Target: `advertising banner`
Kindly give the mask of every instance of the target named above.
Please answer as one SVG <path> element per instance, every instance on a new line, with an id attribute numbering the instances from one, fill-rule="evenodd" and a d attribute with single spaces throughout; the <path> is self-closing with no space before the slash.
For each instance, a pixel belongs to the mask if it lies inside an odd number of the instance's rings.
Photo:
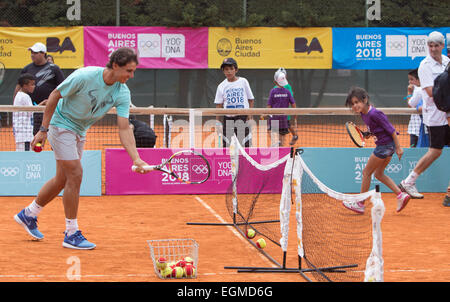
<path id="1" fill-rule="evenodd" d="M 417 69 L 420 63 L 428 53 L 428 49 L 426 41 L 427 35 L 433 31 L 439 31 L 447 38 L 446 46 L 450 38 L 450 27 L 440 28 L 375 28 L 333 28 L 333 69 Z M 447 46 L 443 49 L 443 54 L 448 54 Z"/>
<path id="2" fill-rule="evenodd" d="M 56 174 L 56 162 L 52 151 L 44 151 L 40 153 L 31 152 L 6 151 L 1 152 L 0 163 L 0 196 L 36 196 L 43 185 Z M 83 156 L 81 160 L 83 171 L 83 177 L 80 194 L 82 196 L 100 196 L 102 193 L 101 151 L 88 150 L 83 152 Z"/>
<path id="3" fill-rule="evenodd" d="M 186 184 L 179 181 L 165 173 L 155 171 L 145 174 L 139 174 L 131 171 L 132 162 L 126 151 L 122 149 L 106 149 L 105 154 L 105 178 L 106 182 L 105 187 L 107 195 L 148 194 L 222 194 L 226 193 L 231 183 L 231 165 L 230 156 L 225 149 L 219 148 L 213 148 L 209 149 L 197 150 L 203 154 L 210 164 L 211 168 L 211 176 L 204 184 Z M 253 159 L 262 164 L 267 164 L 272 163 L 283 157 L 290 152 L 290 148 L 250 148 L 253 150 L 249 153 Z M 142 159 L 151 165 L 164 162 L 176 151 L 171 149 L 161 149 L 138 149 Z M 281 193 L 283 173 L 282 168 L 279 175 L 271 174 L 271 181 L 269 186 L 264 189 L 266 193 Z M 181 165 L 186 165 L 189 163 L 178 163 L 174 169 L 182 170 L 188 168 Z M 263 172 L 259 175 L 254 175 L 254 177 L 265 177 Z M 254 188 L 247 188 L 251 191 Z M 249 164 L 246 160 L 244 164 Z"/>
<path id="4" fill-rule="evenodd" d="M 296 69 L 330 69 L 332 65 L 332 29 L 327 27 L 315 28 L 290 28 L 268 27 L 232 28 L 216 27 L 211 27 L 209 30 L 209 44 L 208 56 L 209 68 L 219 68 L 223 60 L 228 57 L 233 57 L 237 62 L 239 68 L 250 68 L 254 69 L 277 68 L 282 67 Z"/>
<path id="5" fill-rule="evenodd" d="M 115 50 L 121 47 L 127 47 L 135 49 L 139 55 L 139 63 L 138 68 L 169 69 L 200 69 L 208 67 L 207 59 L 208 39 L 208 28 L 177 28 L 155 27 L 89 27 L 84 27 L 85 49 L 85 58 L 84 62 L 85 66 L 105 66 L 109 59 L 110 54 Z"/>
<path id="6" fill-rule="evenodd" d="M 333 190 L 344 193 L 359 193 L 361 187 L 363 170 L 367 163 L 369 158 L 373 152 L 373 148 L 303 148 L 304 150 L 302 157 L 314 175 L 322 182 Z M 450 176 L 450 149 L 445 147 L 442 154 L 417 180 L 416 186 L 420 192 L 446 192 Z M 385 170 L 385 174 L 391 178 L 398 185 L 401 180 L 405 179 L 414 168 L 421 157 L 427 152 L 428 148 L 404 148 L 404 152 L 401 161 L 395 154 Z M 381 192 L 386 192 L 393 193 L 390 189 L 375 178 L 372 178 L 371 185 L 371 189 L 375 188 L 375 185 L 380 185 Z"/>
<path id="7" fill-rule="evenodd" d="M 0 62 L 8 69 L 21 69 L 31 62 L 29 47 L 33 46 L 36 42 L 40 42 L 46 45 L 47 49 L 47 53 L 53 56 L 56 64 L 61 68 L 75 69 L 83 66 L 84 55 L 83 34 L 83 27 L 0 27 Z"/>

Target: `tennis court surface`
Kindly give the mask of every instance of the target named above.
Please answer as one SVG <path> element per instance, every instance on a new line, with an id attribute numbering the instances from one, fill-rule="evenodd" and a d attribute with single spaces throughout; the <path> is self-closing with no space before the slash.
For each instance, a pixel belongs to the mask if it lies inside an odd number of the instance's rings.
<path id="1" fill-rule="evenodd" d="M 39 217 L 38 226 L 45 236 L 44 241 L 33 241 L 12 217 L 31 201 L 31 197 L 0 197 L 0 282 L 62 282 L 76 280 L 87 282 L 274 282 L 305 282 L 299 274 L 285 273 L 240 273 L 235 270 L 224 269 L 225 266 L 269 266 L 273 265 L 231 227 L 186 225 L 187 222 L 228 222 L 229 218 L 223 195 L 170 195 L 140 196 L 124 196 L 81 197 L 79 212 L 80 228 L 89 240 L 97 244 L 97 248 L 90 251 L 79 251 L 62 248 L 64 218 L 61 196 L 57 198 L 44 209 Z M 447 223 L 450 219 L 450 212 L 442 207 L 443 194 L 425 193 L 425 199 L 412 201 L 401 213 L 395 213 L 396 202 L 394 194 L 382 193 L 386 209 L 382 224 L 383 240 L 384 280 L 388 282 L 444 282 L 450 280 L 450 263 L 447 258 L 450 245 Z M 159 279 L 154 271 L 147 240 L 190 237 L 199 243 L 198 277 L 194 279 L 166 280 Z M 291 219 L 290 238 L 287 256 L 287 267 L 297 267 L 297 260 L 293 211 Z M 269 242 L 265 250 L 277 260 L 281 260 L 281 250 Z"/>

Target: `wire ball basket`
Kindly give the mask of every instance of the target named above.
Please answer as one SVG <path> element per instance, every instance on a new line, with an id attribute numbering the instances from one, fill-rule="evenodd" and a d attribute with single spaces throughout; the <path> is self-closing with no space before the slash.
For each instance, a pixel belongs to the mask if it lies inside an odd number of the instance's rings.
<path id="1" fill-rule="evenodd" d="M 163 239 L 161 240 L 148 240 L 152 260 L 155 272 L 160 279 L 189 279 L 197 277 L 198 265 L 198 251 L 199 245 L 194 239 Z"/>

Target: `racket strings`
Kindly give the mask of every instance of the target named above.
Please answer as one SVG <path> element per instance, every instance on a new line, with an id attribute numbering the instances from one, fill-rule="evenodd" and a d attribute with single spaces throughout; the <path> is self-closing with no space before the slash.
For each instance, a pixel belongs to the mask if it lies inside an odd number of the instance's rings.
<path id="1" fill-rule="evenodd" d="M 178 178 L 182 181 L 189 183 L 201 183 L 205 181 L 209 178 L 210 174 L 210 168 L 209 164 L 206 159 L 202 156 L 198 154 L 190 152 L 182 152 L 177 154 L 170 160 L 169 167 L 170 171 Z"/>

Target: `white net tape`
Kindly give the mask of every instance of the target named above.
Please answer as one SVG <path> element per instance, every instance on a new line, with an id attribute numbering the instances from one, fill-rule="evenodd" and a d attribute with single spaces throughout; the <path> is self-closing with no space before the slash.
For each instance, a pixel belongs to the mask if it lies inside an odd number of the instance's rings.
<path id="1" fill-rule="evenodd" d="M 282 158 L 272 163 L 267 165 L 263 165 L 255 161 L 245 150 L 240 144 L 237 139 L 235 135 L 232 138 L 232 145 L 237 146 L 237 147 L 242 155 L 256 168 L 262 171 L 267 171 L 274 168 L 287 161 L 287 160 L 290 156 L 290 154 L 288 154 Z M 230 154 L 234 149 L 230 145 Z"/>

